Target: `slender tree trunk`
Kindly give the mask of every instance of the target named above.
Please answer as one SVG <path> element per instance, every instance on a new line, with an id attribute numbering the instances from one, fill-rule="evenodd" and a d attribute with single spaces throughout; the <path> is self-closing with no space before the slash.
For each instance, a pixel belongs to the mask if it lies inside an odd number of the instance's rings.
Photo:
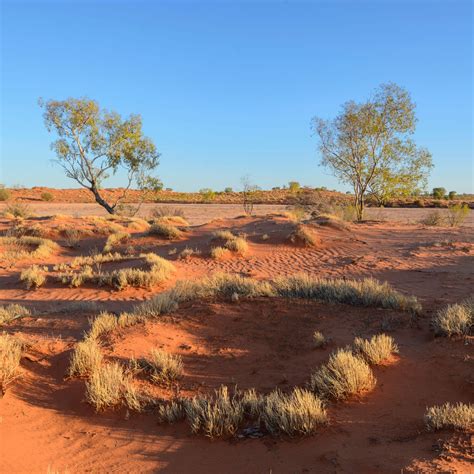
<path id="1" fill-rule="evenodd" d="M 355 208 L 357 221 L 362 221 L 363 216 L 364 204 L 364 200 L 363 195 L 360 190 L 356 190 L 355 201 L 355 205 L 354 203 Z"/>
<path id="2" fill-rule="evenodd" d="M 115 207 L 112 206 L 107 203 L 101 196 L 98 190 L 94 185 L 90 189 L 94 196 L 97 203 L 106 209 L 109 214 L 115 214 Z"/>

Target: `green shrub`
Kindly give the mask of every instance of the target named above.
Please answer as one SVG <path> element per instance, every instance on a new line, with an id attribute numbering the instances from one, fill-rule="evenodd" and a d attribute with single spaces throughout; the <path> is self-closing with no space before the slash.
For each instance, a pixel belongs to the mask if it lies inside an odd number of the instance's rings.
<path id="1" fill-rule="evenodd" d="M 447 221 L 450 227 L 457 227 L 461 225 L 466 219 L 470 213 L 470 209 L 468 205 L 459 203 L 452 206 L 449 206 L 447 211 L 446 218 Z"/>
<path id="2" fill-rule="evenodd" d="M 455 191 L 450 191 L 448 195 L 448 199 L 451 200 L 457 199 L 456 198 L 457 192 Z"/>
<path id="3" fill-rule="evenodd" d="M 437 188 L 433 188 L 432 195 L 434 199 L 442 199 L 445 197 L 446 193 L 446 189 L 442 187 L 435 187 Z"/>

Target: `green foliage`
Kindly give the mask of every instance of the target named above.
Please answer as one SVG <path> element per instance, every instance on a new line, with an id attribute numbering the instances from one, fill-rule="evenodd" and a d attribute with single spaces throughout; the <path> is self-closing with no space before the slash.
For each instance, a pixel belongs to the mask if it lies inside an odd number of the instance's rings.
<path id="1" fill-rule="evenodd" d="M 353 188 L 355 197 L 354 202 L 357 213 L 357 219 L 361 221 L 366 194 L 372 194 L 384 199 L 390 194 L 411 191 L 420 184 L 424 185 L 432 165 L 431 154 L 425 149 L 418 148 L 410 137 L 414 133 L 416 124 L 415 107 L 408 92 L 396 84 L 390 83 L 381 85 L 372 98 L 362 103 L 351 101 L 344 104 L 341 113 L 333 120 L 313 119 L 314 131 L 320 142 L 321 164 L 326 167 L 342 182 L 350 184 Z"/>
<path id="2" fill-rule="evenodd" d="M 288 184 L 289 191 L 293 193 L 295 193 L 300 190 L 301 187 L 299 182 L 295 181 L 290 181 Z"/>
<path id="3" fill-rule="evenodd" d="M 432 195 L 434 199 L 444 199 L 445 196 L 447 191 L 446 190 L 444 187 L 434 187 L 432 191 Z"/>
<path id="4" fill-rule="evenodd" d="M 451 200 L 452 200 L 456 199 L 457 193 L 456 191 L 450 191 L 448 195 L 448 199 Z"/>
<path id="5" fill-rule="evenodd" d="M 228 194 L 233 192 L 233 188 L 231 187 L 227 187 L 223 190 L 225 191 L 223 192 Z"/>
<path id="6" fill-rule="evenodd" d="M 451 227 L 457 227 L 461 225 L 465 221 L 469 214 L 470 210 L 469 205 L 459 203 L 449 207 L 447 212 L 446 219 L 448 223 Z"/>
<path id="7" fill-rule="evenodd" d="M 101 110 L 97 102 L 86 98 L 77 99 L 71 98 L 62 101 L 52 100 L 44 102 L 40 99 L 40 106 L 44 108 L 44 120 L 47 130 L 56 132 L 58 139 L 51 144 L 56 154 L 57 161 L 64 170 L 67 177 L 72 178 L 82 186 L 92 192 L 97 203 L 113 214 L 119 204 L 126 196 L 128 189 L 135 183 L 139 188 L 147 189 L 159 187 L 160 183 L 156 178 L 151 177 L 150 173 L 158 166 L 159 154 L 151 140 L 142 134 L 142 118 L 138 115 L 132 115 L 124 121 L 118 113 Z M 116 174 L 119 170 L 123 170 L 127 177 L 127 184 L 113 204 L 105 200 L 101 191 L 103 183 L 109 176 Z"/>

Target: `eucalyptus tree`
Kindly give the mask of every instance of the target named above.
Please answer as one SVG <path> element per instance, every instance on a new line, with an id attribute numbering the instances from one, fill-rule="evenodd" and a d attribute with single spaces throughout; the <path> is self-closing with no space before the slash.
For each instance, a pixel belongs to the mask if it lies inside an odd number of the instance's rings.
<path id="1" fill-rule="evenodd" d="M 64 100 L 38 101 L 44 111 L 44 121 L 48 131 L 56 133 L 57 138 L 51 145 L 56 155 L 56 161 L 63 169 L 67 177 L 73 179 L 81 186 L 87 189 L 93 194 L 95 201 L 111 214 L 116 213 L 131 187 L 135 185 L 140 189 L 161 189 L 161 182 L 150 174 L 155 170 L 159 163 L 159 155 L 153 142 L 143 135 L 141 115 L 133 115 L 123 120 L 118 113 L 101 109 L 96 101 L 85 98 L 71 98 Z M 123 173 L 126 177 L 126 183 L 120 194 L 111 203 L 104 198 L 103 187 L 104 180 L 118 173 Z"/>
<path id="2" fill-rule="evenodd" d="M 344 104 L 339 114 L 332 120 L 326 120 L 316 117 L 312 121 L 313 130 L 318 139 L 322 165 L 326 167 L 341 181 L 352 186 L 357 219 L 362 220 L 366 196 L 370 194 L 377 195 L 384 200 L 398 192 L 405 194 L 414 192 L 421 186 L 425 185 L 427 177 L 432 166 L 432 158 L 428 150 L 417 147 L 412 138 L 416 125 L 415 106 L 406 90 L 394 83 L 380 85 L 371 98 L 361 103 L 350 101 Z"/>

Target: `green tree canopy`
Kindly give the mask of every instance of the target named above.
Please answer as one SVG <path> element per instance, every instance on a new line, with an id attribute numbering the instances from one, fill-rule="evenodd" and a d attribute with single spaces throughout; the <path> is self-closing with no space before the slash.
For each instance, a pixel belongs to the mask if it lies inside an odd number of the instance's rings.
<path id="1" fill-rule="evenodd" d="M 419 187 L 424 185 L 432 164 L 431 154 L 424 148 L 418 148 L 411 138 L 416 126 L 415 106 L 406 90 L 395 84 L 390 83 L 381 85 L 370 99 L 361 103 L 351 101 L 344 104 L 340 113 L 332 120 L 325 120 L 317 117 L 313 118 L 313 130 L 319 141 L 319 148 L 321 155 L 321 164 L 329 169 L 340 181 L 351 185 L 355 194 L 354 203 L 358 220 L 362 219 L 366 195 L 371 193 L 384 199 L 398 193 L 403 194 L 412 193 Z"/>
<path id="2" fill-rule="evenodd" d="M 149 174 L 159 165 L 159 155 L 153 142 L 142 134 L 142 118 L 137 114 L 123 120 L 119 114 L 101 109 L 96 101 L 85 98 L 78 99 L 70 98 L 62 101 L 50 100 L 45 102 L 40 99 L 40 105 L 44 110 L 44 120 L 47 130 L 56 132 L 58 139 L 52 143 L 52 149 L 56 152 L 57 161 L 63 168 L 67 176 L 92 192 L 97 203 L 102 206 L 111 214 L 115 213 L 119 205 L 133 184 L 143 189 L 161 187 L 160 181 Z M 113 203 L 105 200 L 101 190 L 104 181 L 122 169 L 128 178 L 123 191 Z"/>

